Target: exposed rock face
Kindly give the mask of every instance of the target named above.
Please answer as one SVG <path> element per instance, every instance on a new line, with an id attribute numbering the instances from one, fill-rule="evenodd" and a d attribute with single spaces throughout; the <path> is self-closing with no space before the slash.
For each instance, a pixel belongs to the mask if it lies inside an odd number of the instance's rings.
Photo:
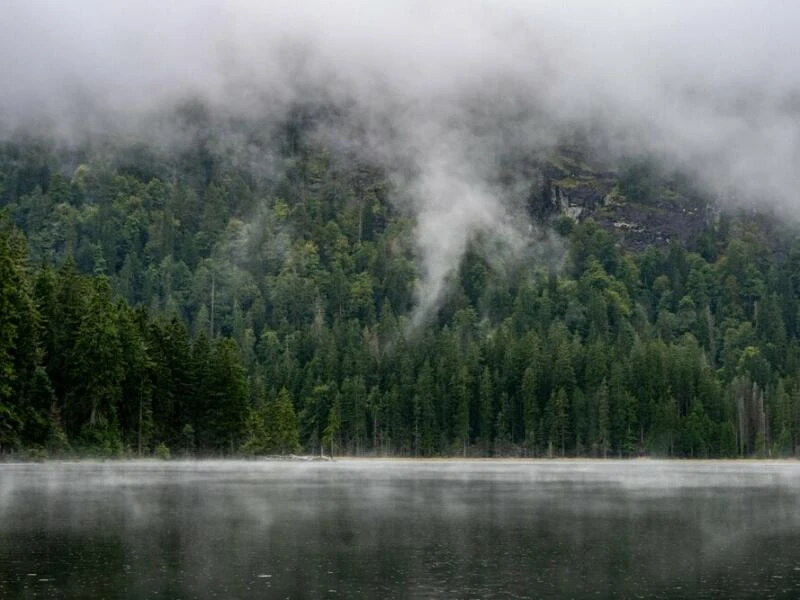
<path id="1" fill-rule="evenodd" d="M 701 234 L 706 226 L 719 217 L 716 204 L 696 193 L 692 194 L 688 186 L 679 186 L 665 178 L 648 172 L 643 175 L 626 173 L 607 169 L 596 169 L 579 159 L 561 156 L 543 163 L 543 174 L 540 193 L 532 192 L 529 202 L 532 214 L 539 216 L 565 215 L 579 222 L 591 218 L 614 235 L 624 248 L 639 251 L 651 245 L 664 246 L 672 240 L 678 240 L 691 247 Z M 537 195 L 541 199 L 538 207 L 531 206 Z"/>
<path id="2" fill-rule="evenodd" d="M 640 251 L 651 245 L 662 246 L 667 244 L 672 240 L 678 240 L 691 247 L 701 234 L 706 224 L 704 216 L 694 209 L 672 207 L 660 208 L 631 203 L 615 206 L 611 215 L 598 213 L 591 216 L 603 227 L 614 231 L 623 246 L 636 251 Z"/>

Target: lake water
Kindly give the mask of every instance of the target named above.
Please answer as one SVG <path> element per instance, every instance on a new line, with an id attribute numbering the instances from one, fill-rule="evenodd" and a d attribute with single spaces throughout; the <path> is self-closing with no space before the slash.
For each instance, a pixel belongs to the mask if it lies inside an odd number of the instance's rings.
<path id="1" fill-rule="evenodd" d="M 353 461 L 326 463 L 252 462 L 143 462 L 0 464 L 0 598 L 610 598 L 800 598 L 800 463 L 735 462 L 581 461 L 504 462 L 484 461 Z"/>

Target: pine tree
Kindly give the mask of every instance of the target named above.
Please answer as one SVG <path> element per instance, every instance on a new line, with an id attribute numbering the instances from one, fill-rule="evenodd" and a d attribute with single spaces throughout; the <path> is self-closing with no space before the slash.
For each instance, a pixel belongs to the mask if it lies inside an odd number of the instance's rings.
<path id="1" fill-rule="evenodd" d="M 283 454 L 297 451 L 300 447 L 298 436 L 298 431 L 295 411 L 287 388 L 282 388 L 273 402 L 268 405 L 267 417 L 268 447 L 273 451 Z"/>
<path id="2" fill-rule="evenodd" d="M 479 388 L 479 434 L 484 453 L 489 454 L 493 441 L 493 428 L 495 416 L 493 402 L 493 384 L 491 374 L 488 367 L 484 367 L 480 377 Z"/>
<path id="3" fill-rule="evenodd" d="M 70 360 L 72 366 L 75 384 L 67 393 L 68 401 L 65 417 L 72 430 L 80 433 L 83 442 L 91 448 L 107 454 L 116 454 L 122 451 L 122 442 L 119 427 L 118 415 L 122 398 L 122 384 L 125 373 L 122 344 L 120 340 L 116 307 L 112 302 L 110 284 L 104 276 L 95 279 L 87 311 L 81 322 Z"/>

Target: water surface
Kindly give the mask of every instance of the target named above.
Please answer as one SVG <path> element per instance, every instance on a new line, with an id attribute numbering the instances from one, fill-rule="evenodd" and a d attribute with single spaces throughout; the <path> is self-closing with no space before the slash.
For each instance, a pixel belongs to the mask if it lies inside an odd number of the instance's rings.
<path id="1" fill-rule="evenodd" d="M 542 598 L 637 597 L 660 598 L 800 598 L 800 466 L 796 463 L 658 461 L 514 461 L 339 461 L 331 463 L 249 462 L 94 462 L 0 465 L 0 598 Z"/>

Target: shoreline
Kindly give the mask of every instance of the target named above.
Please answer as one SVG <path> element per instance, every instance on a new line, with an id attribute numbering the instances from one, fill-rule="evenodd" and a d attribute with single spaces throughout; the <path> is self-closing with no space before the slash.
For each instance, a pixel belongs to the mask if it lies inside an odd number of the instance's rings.
<path id="1" fill-rule="evenodd" d="M 9 460 L 0 460 L 0 468 L 7 466 L 46 464 L 150 464 L 154 465 L 215 463 L 242 464 L 365 464 L 387 463 L 402 464 L 460 464 L 553 465 L 557 464 L 630 465 L 643 465 L 661 463 L 684 464 L 707 464 L 800 465 L 800 458 L 793 457 L 775 458 L 695 458 L 661 457 L 606 458 L 588 457 L 424 457 L 377 456 L 363 457 L 351 456 L 271 455 L 262 457 L 181 457 L 166 459 L 155 457 L 75 457 L 36 459 L 13 458 Z"/>

